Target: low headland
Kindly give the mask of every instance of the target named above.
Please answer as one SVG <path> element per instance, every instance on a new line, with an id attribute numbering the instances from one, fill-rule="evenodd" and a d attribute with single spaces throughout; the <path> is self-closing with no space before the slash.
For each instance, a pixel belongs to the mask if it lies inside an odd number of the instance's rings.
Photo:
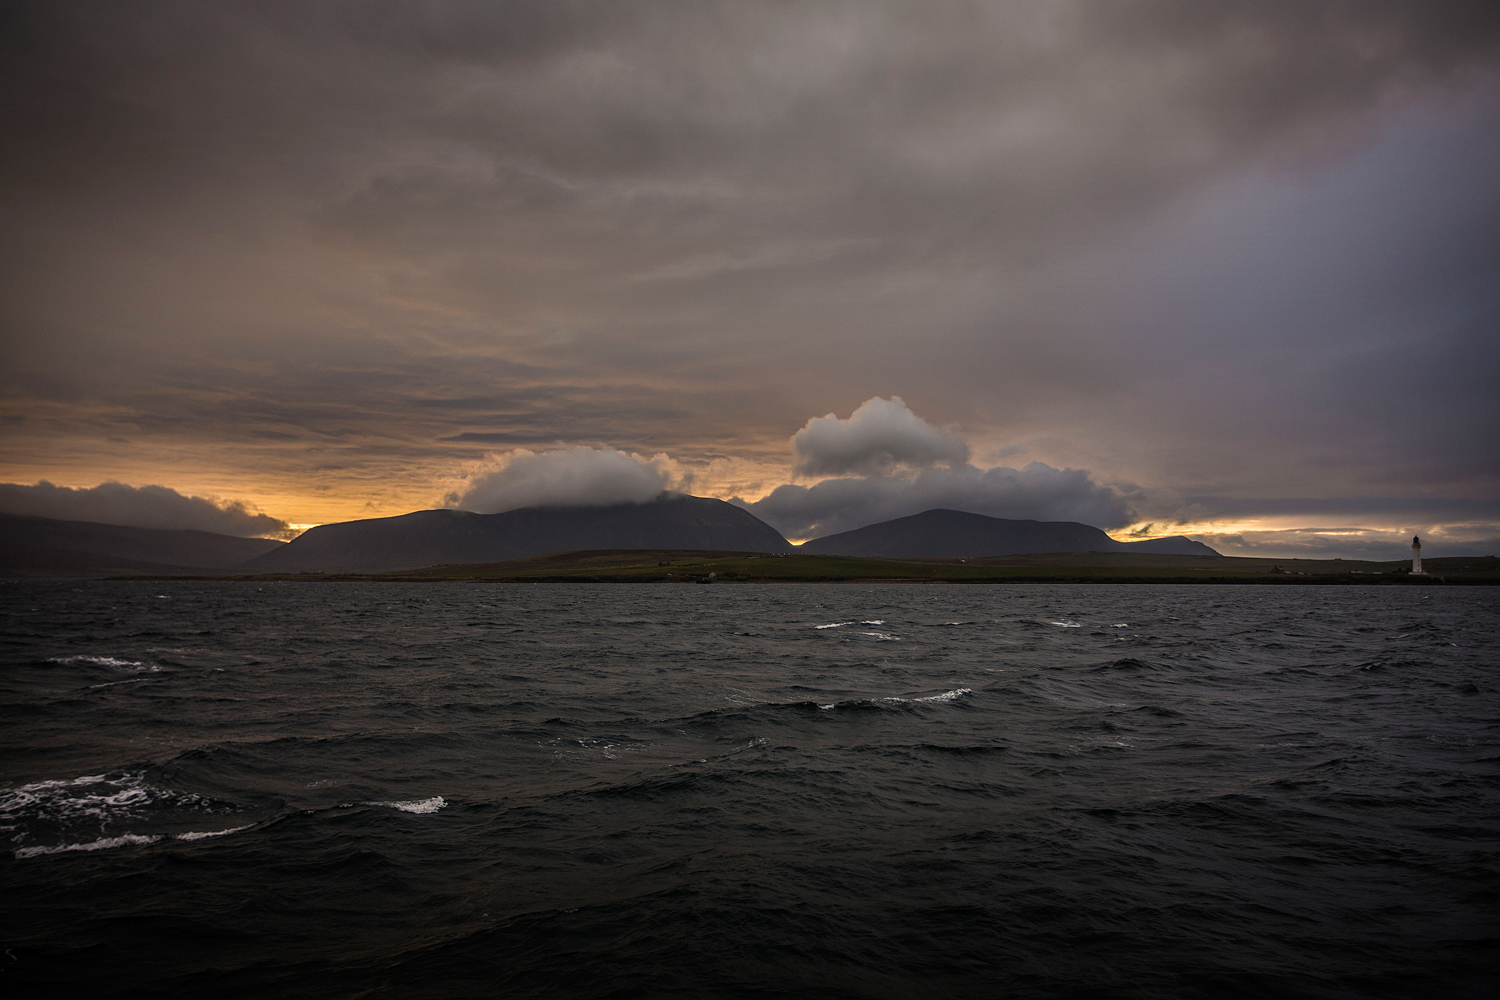
<path id="1" fill-rule="evenodd" d="M 433 566 L 425 569 L 378 573 L 292 573 L 195 575 L 190 576 L 143 575 L 117 578 L 326 582 L 349 581 L 560 583 L 727 583 L 748 582 L 855 583 L 908 582 L 994 584 L 1015 583 L 1252 584 L 1298 585 L 1352 584 L 1375 585 L 1500 584 L 1500 558 L 1491 556 L 1424 559 L 1425 574 L 1412 575 L 1408 561 L 1311 560 L 1132 553 L 1125 552 L 1032 554 L 979 558 L 867 558 L 812 554 L 788 554 L 697 550 L 576 550 L 494 563 Z"/>

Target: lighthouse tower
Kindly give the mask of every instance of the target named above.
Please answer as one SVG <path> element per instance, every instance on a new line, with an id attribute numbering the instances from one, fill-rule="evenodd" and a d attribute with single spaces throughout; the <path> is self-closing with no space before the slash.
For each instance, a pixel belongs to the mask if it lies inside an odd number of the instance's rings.
<path id="1" fill-rule="evenodd" d="M 1423 574 L 1421 559 L 1421 545 L 1419 536 L 1414 536 L 1412 544 L 1412 562 L 1411 573 L 1419 575 Z"/>

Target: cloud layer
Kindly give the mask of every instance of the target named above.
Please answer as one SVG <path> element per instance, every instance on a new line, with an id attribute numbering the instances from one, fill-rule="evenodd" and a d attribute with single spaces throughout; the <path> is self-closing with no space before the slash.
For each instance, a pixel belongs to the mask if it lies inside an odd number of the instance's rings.
<path id="1" fill-rule="evenodd" d="M 496 513 L 532 506 L 587 506 L 646 502 L 658 496 L 670 483 L 663 456 L 654 461 L 611 449 L 573 447 L 541 452 L 519 449 L 492 457 L 493 468 L 474 473 L 465 489 L 446 498 L 450 506 L 479 513 Z"/>
<path id="2" fill-rule="evenodd" d="M 1479 499 L 1500 494 L 1499 342 L 1500 6 L 1478 3 L 1143 0 L 636 2 L 147 0 L 122 6 L 61 1 L 9 6 L 0 65 L 0 218 L 0 476 L 18 482 L 212 482 L 304 523 L 400 512 L 433 502 L 433 482 L 492 450 L 607 441 L 628 453 L 668 453 L 699 474 L 699 491 L 752 497 L 789 478 L 784 441 L 813 415 L 897 392 L 935 425 L 965 427 L 973 466 L 1088 468 L 1096 479 L 1234 499 L 1373 495 Z M 877 456 L 847 426 L 812 423 L 801 476 L 859 477 L 877 469 L 964 468 L 939 434 Z"/>
<path id="3" fill-rule="evenodd" d="M 92 488 L 68 488 L 43 481 L 33 485 L 0 483 L 0 513 L 160 529 L 185 529 L 248 537 L 286 537 L 290 532 L 287 522 L 256 512 L 241 501 L 225 501 L 197 496 L 187 496 L 161 485 L 134 487 L 118 482 L 107 482 Z"/>

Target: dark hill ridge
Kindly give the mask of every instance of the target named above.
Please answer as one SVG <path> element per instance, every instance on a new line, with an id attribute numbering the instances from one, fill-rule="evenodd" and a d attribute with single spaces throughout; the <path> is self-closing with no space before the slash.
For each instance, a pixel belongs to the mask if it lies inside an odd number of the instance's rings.
<path id="1" fill-rule="evenodd" d="M 0 515 L 0 572 L 28 575 L 60 576 L 97 575 L 118 572 L 156 572 L 231 569 L 255 557 L 283 547 L 286 543 L 270 539 L 237 537 L 193 530 L 164 530 L 26 516 Z"/>
<path id="2" fill-rule="evenodd" d="M 1117 548 L 1112 551 L 1123 551 L 1167 555 L 1194 555 L 1213 556 L 1223 558 L 1222 554 L 1203 543 L 1195 541 L 1185 536 L 1178 535 L 1133 542 L 1115 542 Z"/>
<path id="3" fill-rule="evenodd" d="M 1033 553 L 1108 552 L 1122 551 L 1180 555 L 1220 555 L 1213 549 L 1181 536 L 1130 543 L 1115 541 L 1098 528 L 1075 522 L 1050 522 L 1004 519 L 946 509 L 933 510 L 811 540 L 798 549 L 803 553 L 888 558 L 969 558 Z"/>
<path id="4" fill-rule="evenodd" d="M 747 511 L 720 500 L 667 493 L 647 503 L 586 507 L 535 507 L 488 515 L 454 510 L 426 510 L 399 516 L 323 525 L 310 529 L 283 548 L 247 562 L 242 568 L 249 573 L 321 572 L 332 573 L 367 573 L 416 569 L 438 565 L 500 562 L 556 552 L 589 549 L 704 549 L 757 552 L 789 552 L 793 548 L 780 534 Z"/>

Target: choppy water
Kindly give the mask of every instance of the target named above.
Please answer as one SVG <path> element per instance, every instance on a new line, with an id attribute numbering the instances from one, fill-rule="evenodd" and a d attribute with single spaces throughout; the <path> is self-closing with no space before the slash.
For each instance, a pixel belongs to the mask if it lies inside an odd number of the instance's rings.
<path id="1" fill-rule="evenodd" d="M 1500 591 L 1490 588 L 863 586 L 600 586 L 14 582 L 1 584 L 0 838 L 0 987 L 11 995 L 404 997 L 997 996 L 1201 997 L 1490 996 L 1500 974 Z"/>

